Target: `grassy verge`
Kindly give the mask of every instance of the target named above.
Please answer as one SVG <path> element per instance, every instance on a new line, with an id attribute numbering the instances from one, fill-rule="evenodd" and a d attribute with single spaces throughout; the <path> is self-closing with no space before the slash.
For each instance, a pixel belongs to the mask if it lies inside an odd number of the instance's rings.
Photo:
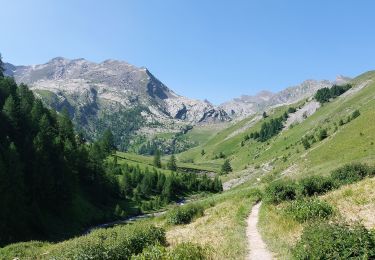
<path id="1" fill-rule="evenodd" d="M 183 242 L 194 242 L 211 249 L 213 259 L 242 259 L 246 256 L 247 244 L 245 229 L 246 224 L 245 220 L 252 206 L 259 198 L 259 193 L 258 191 L 248 187 L 234 190 L 223 194 L 214 196 L 201 202 L 206 208 L 204 215 L 193 222 L 189 224 L 181 226 L 172 226 L 167 229 L 167 241 L 173 246 Z"/>
<path id="2" fill-rule="evenodd" d="M 199 218 L 195 221 L 187 225 L 170 227 L 167 231 L 167 241 L 173 246 L 181 242 L 193 242 L 211 248 L 213 259 L 240 259 L 245 257 L 247 245 L 245 230 L 246 225 L 245 220 L 252 206 L 259 198 L 259 194 L 256 190 L 249 188 L 244 188 L 225 193 L 202 201 L 208 208 L 204 211 L 204 216 Z"/>
<path id="3" fill-rule="evenodd" d="M 375 193 L 373 189 L 375 183 L 374 174 L 374 168 L 359 164 L 351 164 L 339 168 L 332 172 L 331 176 L 323 177 L 310 177 L 295 181 L 277 181 L 269 185 L 265 190 L 267 202 L 261 207 L 259 226 L 263 237 L 270 248 L 276 254 L 279 259 L 292 259 L 304 254 L 303 245 L 308 246 L 306 256 L 311 257 L 322 255 L 330 256 L 336 254 L 341 254 L 341 250 L 335 251 L 339 247 L 346 252 L 350 253 L 356 252 L 352 247 L 359 241 L 354 241 L 357 235 L 363 235 L 370 243 L 364 251 L 358 251 L 359 256 L 369 256 L 375 251 L 375 245 L 372 244 L 371 231 L 367 231 L 365 227 L 369 229 L 374 228 L 375 224 L 374 216 L 375 208 Z M 324 252 L 318 250 L 320 232 L 326 232 L 333 247 L 325 246 L 321 248 Z M 359 224 L 364 224 L 364 228 Z"/>
<path id="4" fill-rule="evenodd" d="M 335 207 L 346 220 L 351 221 L 359 221 L 363 223 L 365 227 L 370 228 L 375 228 L 375 219 L 374 215 L 375 209 L 375 178 L 368 178 L 364 180 L 354 184 L 344 186 L 339 189 L 329 193 L 323 196 L 323 198 Z"/>

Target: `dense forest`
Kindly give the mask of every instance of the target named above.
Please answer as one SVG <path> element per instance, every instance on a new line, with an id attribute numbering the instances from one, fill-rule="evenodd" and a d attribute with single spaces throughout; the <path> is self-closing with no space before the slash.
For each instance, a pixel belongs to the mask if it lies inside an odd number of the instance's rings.
<path id="1" fill-rule="evenodd" d="M 45 107 L 40 100 L 36 99 L 26 85 L 17 85 L 13 78 L 4 77 L 2 67 L 0 62 L 0 210 L 0 245 L 22 240 L 39 239 L 59 239 L 76 233 L 92 224 L 129 214 L 130 210 L 126 202 L 135 202 L 135 207 L 156 208 L 190 192 L 199 191 L 221 191 L 221 184 L 218 179 L 212 180 L 206 176 L 200 177 L 190 174 L 173 173 L 166 175 L 154 170 L 141 171 L 139 168 L 126 165 L 118 166 L 114 160 L 108 160 L 114 149 L 114 137 L 108 129 L 99 140 L 89 143 L 80 135 L 75 133 L 72 122 L 67 112 L 58 113 Z M 147 201 L 159 201 L 156 206 Z"/>
<path id="2" fill-rule="evenodd" d="M 341 85 L 334 85 L 330 88 L 323 88 L 318 90 L 314 96 L 316 100 L 322 104 L 328 102 L 329 102 L 330 99 L 333 99 L 341 95 L 347 91 L 352 87 L 350 84 L 339 86 Z"/>

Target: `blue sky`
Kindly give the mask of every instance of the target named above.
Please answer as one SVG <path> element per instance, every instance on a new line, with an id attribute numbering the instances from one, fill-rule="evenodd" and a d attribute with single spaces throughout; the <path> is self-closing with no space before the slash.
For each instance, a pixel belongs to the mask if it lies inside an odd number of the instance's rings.
<path id="1" fill-rule="evenodd" d="M 98 62 L 109 58 L 123 60 L 138 66 L 145 66 L 163 82 L 178 93 L 192 98 L 207 99 L 217 104 L 226 100 L 245 94 L 254 94 L 263 89 L 278 91 L 288 86 L 297 84 L 306 79 L 333 79 L 339 74 L 354 76 L 368 70 L 375 69 L 375 21 L 374 17 L 375 1 L 317 0 L 306 1 L 296 0 L 210 0 L 108 0 L 104 1 L 72 0 L 59 1 L 55 0 L 7 0 L 0 2 L 1 24 L 0 50 L 4 60 L 17 65 L 46 63 L 52 57 L 82 58 Z"/>

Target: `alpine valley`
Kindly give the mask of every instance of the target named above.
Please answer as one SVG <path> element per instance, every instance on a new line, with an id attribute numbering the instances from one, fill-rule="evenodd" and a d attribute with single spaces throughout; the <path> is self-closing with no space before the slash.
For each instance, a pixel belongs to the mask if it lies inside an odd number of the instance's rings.
<path id="1" fill-rule="evenodd" d="M 114 60 L 107 60 L 100 63 L 91 62 L 81 58 L 72 60 L 61 57 L 57 57 L 44 64 L 25 66 L 16 66 L 5 62 L 5 75 L 13 77 L 18 84 L 26 84 L 45 105 L 58 111 L 67 110 L 74 123 L 76 130 L 82 134 L 87 140 L 96 140 L 109 127 L 114 134 L 115 144 L 119 150 L 135 152 L 141 154 L 153 154 L 156 148 L 166 154 L 177 153 L 199 145 L 199 141 L 191 138 L 185 134 L 195 126 L 215 125 L 220 128 L 225 126 L 232 121 L 237 121 L 253 114 L 268 110 L 274 107 L 290 104 L 312 95 L 320 88 L 329 87 L 338 82 L 342 84 L 350 80 L 342 76 L 337 77 L 336 82 L 312 80 L 306 80 L 299 85 L 290 87 L 278 93 L 263 91 L 254 96 L 245 95 L 217 106 L 206 100 L 195 100 L 179 95 L 169 88 L 158 79 L 146 68 L 139 68 L 126 62 Z"/>

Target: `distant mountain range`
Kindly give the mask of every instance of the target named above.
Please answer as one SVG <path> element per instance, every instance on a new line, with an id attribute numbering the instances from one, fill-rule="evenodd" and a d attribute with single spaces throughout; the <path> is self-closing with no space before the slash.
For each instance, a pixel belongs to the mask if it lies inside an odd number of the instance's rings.
<path id="1" fill-rule="evenodd" d="M 196 100 L 181 96 L 172 91 L 145 68 L 139 68 L 123 61 L 109 60 L 99 63 L 90 62 L 84 59 L 69 59 L 57 57 L 44 64 L 27 66 L 16 66 L 5 62 L 5 74 L 14 77 L 17 83 L 26 83 L 32 91 L 49 106 L 59 111 L 66 108 L 76 124 L 77 129 L 81 129 L 88 138 L 94 138 L 107 128 L 113 129 L 118 137 L 118 143 L 124 143 L 123 148 L 129 144 L 131 136 L 135 134 L 149 137 L 161 132 L 178 132 L 185 131 L 188 125 L 224 122 L 230 121 L 235 118 L 241 118 L 265 110 L 270 107 L 294 102 L 312 95 L 319 88 L 330 86 L 335 82 L 308 80 L 297 86 L 288 88 L 278 93 L 263 91 L 254 96 L 243 96 L 216 106 L 207 101 Z M 337 81 L 346 82 L 347 78 L 341 76 Z"/>
<path id="2" fill-rule="evenodd" d="M 266 110 L 271 107 L 294 103 L 302 99 L 310 97 L 315 94 L 316 90 L 326 87 L 330 87 L 334 84 L 344 84 L 348 82 L 350 78 L 342 76 L 338 76 L 334 82 L 326 80 L 307 80 L 298 85 L 287 88 L 279 92 L 275 93 L 267 91 L 262 91 L 257 94 L 253 96 L 244 95 L 240 97 L 224 103 L 219 106 L 219 108 L 225 111 L 229 116 L 233 117 L 242 118 L 247 116 L 251 114 L 258 113 Z"/>

